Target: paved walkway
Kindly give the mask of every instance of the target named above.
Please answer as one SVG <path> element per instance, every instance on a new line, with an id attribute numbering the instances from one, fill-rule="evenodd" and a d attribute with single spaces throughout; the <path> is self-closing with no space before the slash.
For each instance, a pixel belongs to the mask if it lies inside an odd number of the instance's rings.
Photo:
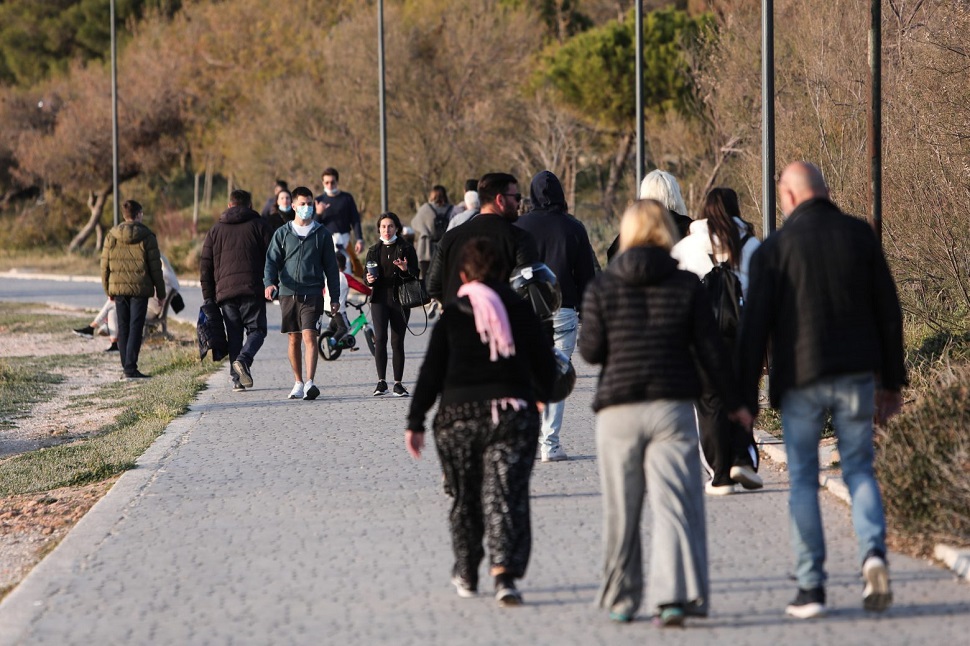
<path id="1" fill-rule="evenodd" d="M 793 597 L 784 472 L 765 461 L 766 490 L 707 501 L 713 599 L 710 619 L 691 621 L 686 629 L 657 632 L 643 615 L 633 625 L 615 626 L 592 603 L 599 581 L 601 507 L 590 404 L 596 372 L 580 362 L 578 386 L 567 407 L 563 436 L 571 461 L 536 466 L 532 483 L 534 546 L 529 572 L 521 585 L 527 606 L 501 610 L 487 593 L 471 600 L 459 599 L 448 582 L 451 560 L 446 521 L 448 506 L 433 448 L 422 461 L 412 461 L 403 447 L 403 425 L 409 399 L 370 397 L 375 379 L 372 359 L 366 349 L 319 366 L 322 397 L 314 402 L 285 400 L 291 383 L 277 308 L 270 308 L 270 335 L 254 366 L 255 389 L 232 394 L 225 369 L 213 377 L 188 414 L 175 421 L 139 462 L 0 606 L 0 644 L 637 644 L 660 638 L 670 644 L 868 644 L 965 643 L 970 629 L 970 588 L 946 570 L 893 553 L 891 560 L 896 605 L 883 616 L 866 615 L 861 608 L 861 586 L 847 507 L 827 494 L 824 509 L 829 547 L 829 618 L 807 622 L 784 619 L 783 606 Z M 67 301 L 86 293 L 82 285 L 48 300 L 39 284 L 26 289 L 8 280 L 0 290 L 0 298 Z M 405 382 L 413 385 L 427 337 L 409 337 Z M 645 513 L 644 540 L 649 539 L 650 513 Z M 90 308 L 101 302 L 88 295 Z"/>

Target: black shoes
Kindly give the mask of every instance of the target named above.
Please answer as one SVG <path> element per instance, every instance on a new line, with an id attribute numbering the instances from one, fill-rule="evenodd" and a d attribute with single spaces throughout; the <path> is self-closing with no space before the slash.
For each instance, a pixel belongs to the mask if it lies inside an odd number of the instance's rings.
<path id="1" fill-rule="evenodd" d="M 387 393 L 388 389 L 386 381 L 382 379 L 383 380 L 379 380 L 373 394 L 375 396 L 381 396 Z"/>
<path id="2" fill-rule="evenodd" d="M 137 370 L 131 373 L 126 373 L 124 378 L 127 380 L 131 380 L 150 379 L 152 376 L 141 373 L 141 372 Z"/>
<path id="3" fill-rule="evenodd" d="M 410 396 L 408 392 L 403 386 L 400 382 L 395 382 L 393 389 L 393 395 L 396 397 L 405 397 Z"/>
<path id="4" fill-rule="evenodd" d="M 113 341 L 111 344 L 104 352 L 119 352 L 117 341 Z"/>
<path id="5" fill-rule="evenodd" d="M 74 334 L 84 338 L 93 339 L 94 333 L 95 331 L 93 327 L 89 325 L 82 328 L 74 329 L 72 330 Z"/>
<path id="6" fill-rule="evenodd" d="M 239 383 L 246 388 L 251 388 L 253 385 L 253 379 L 249 367 L 241 360 L 237 359 L 232 364 L 233 369 L 235 370 L 238 376 Z"/>
<path id="7" fill-rule="evenodd" d="M 825 606 L 825 591 L 823 587 L 819 587 L 811 589 L 803 589 L 799 588 L 798 593 L 794 601 L 786 607 L 786 614 L 800 619 L 807 619 L 824 616 L 826 611 Z"/>
<path id="8" fill-rule="evenodd" d="M 495 576 L 495 597 L 499 606 L 504 607 L 514 607 L 522 605 L 523 599 L 521 595 L 514 585 L 514 578 L 506 574 Z"/>

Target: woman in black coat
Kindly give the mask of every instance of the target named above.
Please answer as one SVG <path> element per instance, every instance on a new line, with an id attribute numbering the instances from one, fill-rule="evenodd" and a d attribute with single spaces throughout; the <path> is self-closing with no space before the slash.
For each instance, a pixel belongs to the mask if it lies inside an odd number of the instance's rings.
<path id="1" fill-rule="evenodd" d="M 506 274 L 491 240 L 479 237 L 470 239 L 461 249 L 458 265 L 462 284 L 456 301 L 448 305 L 434 329 L 415 390 L 408 419 L 405 444 L 413 457 L 418 458 L 424 445 L 424 418 L 440 394 L 441 399 L 434 423 L 435 442 L 443 471 L 446 489 L 454 499 L 449 517 L 454 556 L 452 582 L 462 598 L 476 595 L 480 564 L 485 554 L 483 538 L 489 547 L 489 574 L 494 577 L 496 601 L 504 607 L 523 603 L 514 581 L 525 574 L 531 550 L 529 482 L 536 454 L 541 421 L 536 402 L 547 401 L 557 373 L 551 343 L 530 303 L 518 297 L 500 277 Z"/>
<path id="2" fill-rule="evenodd" d="M 392 364 L 394 383 L 392 392 L 394 396 L 401 397 L 410 395 L 402 383 L 405 360 L 404 343 L 409 313 L 396 300 L 396 287 L 406 281 L 418 278 L 419 265 L 414 247 L 399 236 L 401 224 L 397 214 L 388 211 L 378 218 L 379 241 L 368 249 L 366 257 L 366 280 L 373 290 L 371 298 L 371 314 L 375 335 L 375 358 L 378 380 L 373 396 L 382 396 L 388 392 L 386 378 L 388 326 L 391 330 L 391 343 L 393 354 Z"/>

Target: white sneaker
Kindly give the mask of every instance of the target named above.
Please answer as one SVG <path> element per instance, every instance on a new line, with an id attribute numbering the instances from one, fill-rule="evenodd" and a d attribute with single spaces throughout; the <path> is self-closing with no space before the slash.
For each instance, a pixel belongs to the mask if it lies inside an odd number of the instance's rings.
<path id="1" fill-rule="evenodd" d="M 867 558 L 863 565 L 863 577 L 865 581 L 863 596 L 863 606 L 866 611 L 877 612 L 884 612 L 892 604 L 892 594 L 890 588 L 888 570 L 885 560 L 876 554 Z"/>
<path id="2" fill-rule="evenodd" d="M 304 384 L 301 382 L 296 382 L 293 388 L 288 396 L 289 399 L 303 399 L 304 395 Z"/>
<path id="3" fill-rule="evenodd" d="M 708 482 L 705 487 L 705 491 L 708 495 L 717 496 L 724 496 L 734 494 L 736 491 L 734 484 L 716 486 L 711 483 L 713 482 Z"/>
<path id="4" fill-rule="evenodd" d="M 761 477 L 750 466 L 732 466 L 729 473 L 730 478 L 740 484 L 745 489 L 754 490 L 763 488 L 764 483 Z"/>
<path id="5" fill-rule="evenodd" d="M 555 462 L 568 460 L 568 456 L 560 444 L 547 451 L 543 448 L 541 452 L 541 462 Z"/>

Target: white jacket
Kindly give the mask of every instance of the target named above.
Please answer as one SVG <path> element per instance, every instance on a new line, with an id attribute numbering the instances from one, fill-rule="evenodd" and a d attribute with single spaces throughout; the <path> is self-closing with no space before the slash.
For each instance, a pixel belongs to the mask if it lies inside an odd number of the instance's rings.
<path id="1" fill-rule="evenodd" d="M 709 231 L 706 219 L 693 221 L 690 226 L 689 234 L 675 245 L 671 251 L 671 256 L 678 261 L 679 268 L 694 273 L 700 278 L 706 276 L 714 266 L 709 255 L 714 255 L 718 262 L 725 262 L 728 257 L 726 253 L 722 252 L 715 253 L 712 247 Z M 742 247 L 740 266 L 736 273 L 740 281 L 744 297 L 747 297 L 750 261 L 754 251 L 760 246 L 760 242 L 753 234 Z M 738 218 L 734 218 L 742 238 L 747 230 L 747 225 Z"/>

